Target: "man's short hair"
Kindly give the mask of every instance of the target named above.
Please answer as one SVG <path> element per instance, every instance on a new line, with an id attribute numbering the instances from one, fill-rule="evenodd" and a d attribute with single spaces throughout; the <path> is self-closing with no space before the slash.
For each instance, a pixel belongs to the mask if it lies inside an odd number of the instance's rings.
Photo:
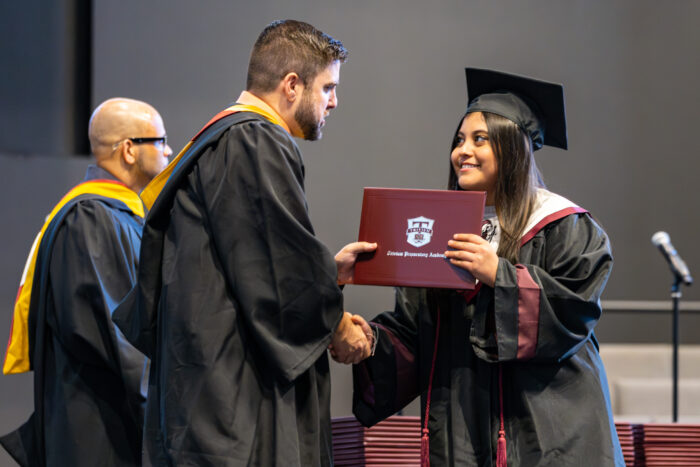
<path id="1" fill-rule="evenodd" d="M 263 93 L 272 91 L 289 72 L 296 72 L 305 86 L 309 85 L 318 73 L 335 61 L 346 62 L 348 53 L 341 42 L 324 33 L 307 23 L 294 20 L 280 20 L 269 24 L 261 33 L 254 45 L 251 54 L 248 71 L 246 89 L 253 92 L 257 91 Z"/>

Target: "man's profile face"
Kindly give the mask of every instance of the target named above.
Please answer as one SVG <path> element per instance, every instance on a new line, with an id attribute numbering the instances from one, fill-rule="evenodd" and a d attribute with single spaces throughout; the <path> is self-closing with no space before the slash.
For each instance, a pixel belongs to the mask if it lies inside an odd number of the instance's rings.
<path id="1" fill-rule="evenodd" d="M 172 154 L 172 150 L 167 143 L 156 142 L 156 143 L 141 144 L 137 146 L 138 151 L 137 167 L 145 182 L 149 182 L 165 168 L 169 162 L 168 157 Z M 138 135 L 144 137 L 161 137 L 166 135 L 162 118 L 157 113 L 152 116 L 150 124 L 145 125 L 147 134 Z"/>
<path id="2" fill-rule="evenodd" d="M 334 61 L 327 67 L 318 73 L 309 86 L 304 88 L 300 104 L 294 114 L 294 118 L 301 129 L 303 133 L 304 139 L 311 141 L 317 140 L 322 137 L 322 133 L 321 129 L 325 124 L 325 119 L 329 114 L 330 110 L 336 107 L 338 103 L 336 93 L 336 89 L 339 78 L 340 61 Z"/>

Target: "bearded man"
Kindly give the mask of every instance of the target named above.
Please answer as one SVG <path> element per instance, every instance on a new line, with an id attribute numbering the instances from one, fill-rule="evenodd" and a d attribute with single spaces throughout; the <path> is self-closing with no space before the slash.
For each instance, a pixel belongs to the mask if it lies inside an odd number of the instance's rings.
<path id="1" fill-rule="evenodd" d="M 348 54 L 341 43 L 306 23 L 290 20 L 273 22 L 263 30 L 252 49 L 246 88 L 235 105 L 214 116 L 143 195 L 144 203 L 152 207 L 145 226 L 138 285 L 114 316 L 127 337 L 152 360 L 145 425 L 144 465 L 270 465 L 303 466 L 332 465 L 329 364 L 326 349 L 331 344 L 335 358 L 344 363 L 356 363 L 370 354 L 369 339 L 344 310 L 340 284 L 350 280 L 356 254 L 375 247 L 365 243 L 352 244 L 339 253 L 338 262 L 313 233 L 304 192 L 304 166 L 294 137 L 317 141 L 329 112 L 337 106 L 336 90 L 340 67 Z"/>

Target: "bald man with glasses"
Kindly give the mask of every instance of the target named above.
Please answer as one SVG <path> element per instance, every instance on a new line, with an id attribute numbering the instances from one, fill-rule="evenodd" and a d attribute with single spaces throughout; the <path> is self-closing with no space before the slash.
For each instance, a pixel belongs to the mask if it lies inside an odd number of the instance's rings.
<path id="1" fill-rule="evenodd" d="M 136 466 L 141 464 L 142 425 L 148 360 L 126 341 L 111 320 L 112 311 L 134 284 L 145 211 L 139 193 L 167 164 L 171 153 L 161 115 L 147 103 L 127 98 L 112 98 L 99 105 L 91 116 L 88 134 L 96 163 L 89 166 L 84 180 L 68 192 L 53 209 L 32 246 L 16 300 L 10 339 L 3 367 L 5 375 L 33 371 L 35 411 L 23 426 L 0 439 L 0 443 L 21 466 Z"/>

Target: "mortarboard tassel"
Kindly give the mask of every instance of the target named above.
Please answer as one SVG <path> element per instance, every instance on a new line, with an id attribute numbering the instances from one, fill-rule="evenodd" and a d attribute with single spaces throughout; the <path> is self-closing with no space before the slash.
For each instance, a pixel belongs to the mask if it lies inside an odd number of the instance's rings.
<path id="1" fill-rule="evenodd" d="M 497 446 L 497 467 L 506 467 L 507 465 L 506 444 L 505 433 L 503 430 L 499 430 L 499 436 Z"/>
<path id="2" fill-rule="evenodd" d="M 507 456 L 503 409 L 503 395 L 502 372 L 502 367 L 500 363 L 498 363 L 499 389 L 499 398 L 500 420 L 500 428 L 498 432 L 497 453 L 496 463 L 497 467 L 507 467 Z"/>
<path id="3" fill-rule="evenodd" d="M 427 428 L 423 428 L 422 432 L 421 443 L 421 467 L 430 467 L 429 450 L 429 432 Z"/>

